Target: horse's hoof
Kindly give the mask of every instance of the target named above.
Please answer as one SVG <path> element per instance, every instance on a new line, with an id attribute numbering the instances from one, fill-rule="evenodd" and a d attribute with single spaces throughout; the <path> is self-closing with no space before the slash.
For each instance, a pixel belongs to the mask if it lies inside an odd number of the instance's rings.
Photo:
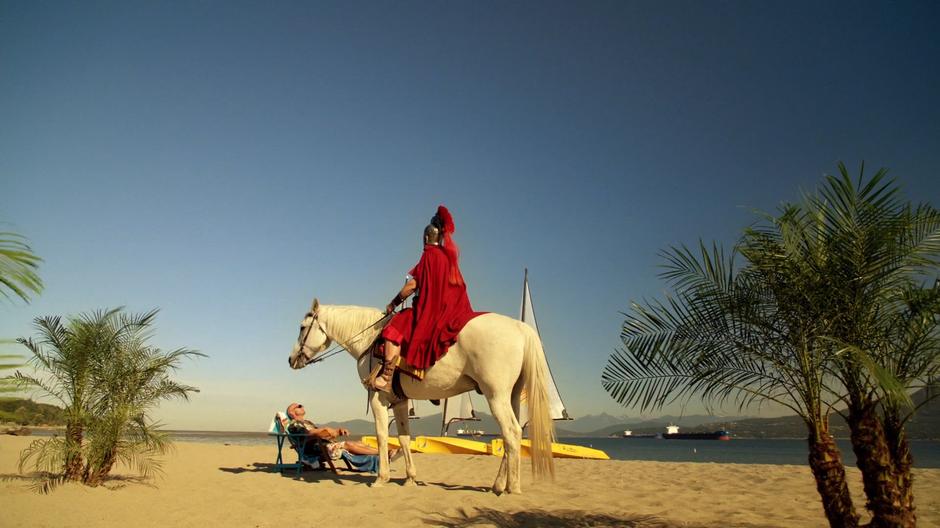
<path id="1" fill-rule="evenodd" d="M 404 487 L 417 487 L 417 482 L 413 479 L 409 478 L 408 477 L 403 484 Z"/>
<path id="2" fill-rule="evenodd" d="M 370 487 L 375 488 L 379 488 L 384 487 L 387 482 L 387 479 L 377 479 L 371 483 Z"/>

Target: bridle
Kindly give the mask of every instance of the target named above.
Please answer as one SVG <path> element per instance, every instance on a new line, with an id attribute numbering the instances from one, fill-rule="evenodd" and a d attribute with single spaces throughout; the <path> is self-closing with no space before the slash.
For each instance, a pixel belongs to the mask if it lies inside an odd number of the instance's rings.
<path id="1" fill-rule="evenodd" d="M 318 314 L 317 312 L 309 312 L 304 316 L 303 321 L 312 317 L 311 324 L 306 327 L 302 326 L 301 331 L 299 338 L 300 348 L 303 353 L 303 349 L 307 347 L 306 342 L 313 325 L 316 322 Z"/>
<path id="2" fill-rule="evenodd" d="M 336 355 L 346 350 L 346 347 L 334 341 L 333 345 L 317 356 L 309 359 L 303 350 L 307 347 L 306 341 L 313 326 L 317 323 L 318 311 L 316 312 L 308 312 L 304 317 L 304 322 L 308 317 L 312 318 L 310 325 L 301 328 L 300 339 L 300 352 L 303 356 L 305 360 L 303 367 L 321 361 Z M 350 345 L 356 341 L 362 334 L 389 318 L 393 314 L 385 314 L 373 323 L 367 326 L 351 338 L 348 344 Z M 361 358 L 363 354 L 368 353 L 368 349 L 358 356 Z"/>

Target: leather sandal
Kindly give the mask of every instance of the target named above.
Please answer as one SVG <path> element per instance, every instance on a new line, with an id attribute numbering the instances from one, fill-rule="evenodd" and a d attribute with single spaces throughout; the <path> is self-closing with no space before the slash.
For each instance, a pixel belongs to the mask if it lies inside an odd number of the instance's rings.
<path id="1" fill-rule="evenodd" d="M 387 392 L 392 392 L 392 377 L 396 367 L 398 356 L 394 357 L 386 360 L 380 375 L 375 378 L 372 383 L 372 388 L 378 391 Z"/>

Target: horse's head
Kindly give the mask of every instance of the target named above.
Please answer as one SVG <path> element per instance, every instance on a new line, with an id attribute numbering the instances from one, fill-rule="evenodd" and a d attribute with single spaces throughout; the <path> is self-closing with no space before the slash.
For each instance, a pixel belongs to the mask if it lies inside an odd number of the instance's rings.
<path id="1" fill-rule="evenodd" d="M 318 299 L 314 299 L 311 309 L 305 316 L 301 324 L 298 340 L 295 344 L 289 358 L 289 363 L 292 369 L 303 368 L 314 360 L 318 354 L 329 348 L 332 342 L 331 338 L 324 331 L 318 317 L 319 307 Z"/>

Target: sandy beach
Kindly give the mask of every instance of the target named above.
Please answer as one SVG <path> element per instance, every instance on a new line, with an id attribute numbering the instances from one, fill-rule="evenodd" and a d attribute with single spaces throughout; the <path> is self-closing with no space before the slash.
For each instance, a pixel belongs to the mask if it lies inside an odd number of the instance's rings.
<path id="1" fill-rule="evenodd" d="M 2 436 L 0 440 L 0 527 L 191 526 L 377 526 L 635 526 L 640 527 L 697 526 L 800 527 L 827 526 L 812 477 L 807 467 L 618 461 L 556 460 L 557 481 L 532 483 L 527 460 L 523 462 L 524 494 L 498 497 L 488 491 L 500 461 L 495 456 L 415 455 L 421 486 L 402 488 L 403 459 L 392 465 L 392 483 L 378 490 L 368 486 L 372 476 L 341 471 L 339 477 L 323 471 L 279 474 L 271 469 L 277 452 L 273 441 L 270 447 L 177 442 L 175 453 L 166 457 L 164 476 L 144 482 L 122 468 L 106 487 L 94 489 L 79 485 L 62 486 L 46 496 L 29 490 L 30 480 L 16 474 L 17 453 L 34 438 Z M 919 526 L 940 528 L 940 469 L 915 470 Z M 857 508 L 863 505 L 859 473 L 850 468 L 849 477 Z"/>

